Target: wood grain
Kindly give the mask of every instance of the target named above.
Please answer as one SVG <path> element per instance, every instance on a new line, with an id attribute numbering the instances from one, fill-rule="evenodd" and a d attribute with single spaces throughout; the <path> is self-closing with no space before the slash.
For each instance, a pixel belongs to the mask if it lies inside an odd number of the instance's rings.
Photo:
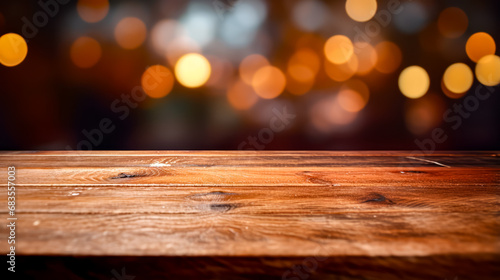
<path id="1" fill-rule="evenodd" d="M 57 271 L 67 271 L 67 279 L 113 278 L 112 269 L 119 270 L 125 266 L 143 279 L 162 279 L 170 277 L 203 277 L 209 279 L 268 279 L 423 279 L 494 279 L 500 272 L 500 161 L 498 152 L 437 152 L 425 157 L 408 152 L 239 152 L 211 151 L 29 152 L 0 152 L 0 184 L 6 189 L 8 166 L 16 166 L 17 240 L 16 251 L 27 275 L 44 275 L 45 279 Z M 310 259 L 317 261 L 314 269 L 286 272 Z M 6 207 L 1 207 L 0 217 L 5 221 L 8 215 Z M 2 227 L 0 240 L 7 240 L 8 232 Z M 1 253 L 7 253 L 7 242 L 0 242 Z M 0 192 L 0 201 L 7 202 L 7 192 Z M 85 269 L 76 268 L 85 263 Z"/>

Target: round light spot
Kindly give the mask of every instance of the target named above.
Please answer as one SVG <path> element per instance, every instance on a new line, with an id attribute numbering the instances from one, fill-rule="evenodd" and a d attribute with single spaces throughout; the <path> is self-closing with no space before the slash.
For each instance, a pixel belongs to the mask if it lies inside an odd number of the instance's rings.
<path id="1" fill-rule="evenodd" d="M 473 74 L 471 69 L 466 64 L 462 63 L 455 63 L 448 67 L 445 72 L 443 77 L 443 81 L 447 89 L 454 93 L 459 94 L 463 93 L 469 90 L 472 85 L 473 81 Z"/>
<path id="2" fill-rule="evenodd" d="M 252 80 L 252 85 L 256 93 L 261 97 L 265 99 L 271 99 L 275 98 L 281 94 L 285 88 L 286 84 L 286 77 L 279 68 L 272 66 L 264 66 L 256 72 Z"/>
<path id="3" fill-rule="evenodd" d="M 211 74 L 211 66 L 209 62 L 205 57 L 200 54 L 195 53 L 191 53 L 183 56 L 179 59 L 175 66 L 175 75 L 178 81 L 184 86 L 190 88 L 195 88 L 200 87 L 205 84 L 208 80 Z"/>
<path id="4" fill-rule="evenodd" d="M 7 67 L 11 67 L 16 66 L 23 62 L 27 55 L 28 51 L 28 47 L 26 42 L 23 37 L 17 34 L 13 33 L 9 33 L 0 37 L 0 63 Z"/>
<path id="5" fill-rule="evenodd" d="M 345 63 L 350 59 L 354 52 L 354 47 L 350 39 L 343 35 L 335 35 L 327 40 L 324 47 L 324 52 L 327 59 L 331 62 L 335 64 L 341 64 Z"/>
<path id="6" fill-rule="evenodd" d="M 142 45 L 146 38 L 147 29 L 143 21 L 137 18 L 133 17 L 127 17 L 120 20 L 115 29 L 115 38 L 117 42 L 122 48 L 130 50 L 135 49 Z"/>
<path id="7" fill-rule="evenodd" d="M 349 61 L 343 64 L 334 64 L 325 59 L 325 71 L 328 76 L 333 80 L 339 82 L 345 81 L 349 79 L 357 72 L 358 68 L 358 60 L 356 55 L 352 55 Z"/>
<path id="8" fill-rule="evenodd" d="M 487 55 L 480 59 L 477 64 L 475 70 L 477 79 L 484 85 L 489 86 L 495 86 L 500 84 L 500 57 L 493 55 Z"/>
<path id="9" fill-rule="evenodd" d="M 109 11 L 109 0 L 78 0 L 77 7 L 77 11 L 80 17 L 85 21 L 89 23 L 95 23 L 100 21 L 105 18 Z"/>
<path id="10" fill-rule="evenodd" d="M 79 37 L 72 45 L 70 51 L 71 60 L 77 67 L 82 68 L 90 68 L 94 66 L 100 59 L 102 55 L 102 50 L 101 46 L 98 41 L 92 38 L 88 37 Z"/>
<path id="11" fill-rule="evenodd" d="M 448 38 L 457 38 L 464 34 L 467 29 L 468 25 L 468 18 L 465 12 L 459 8 L 455 7 L 449 7 L 442 11 L 439 16 L 438 21 L 438 29 L 442 35 Z"/>
<path id="12" fill-rule="evenodd" d="M 416 99 L 421 97 L 425 95 L 429 88 L 430 84 L 430 80 L 428 74 L 425 69 L 419 66 L 410 66 L 403 70 L 400 74 L 398 82 L 399 88 L 402 93 L 407 97 L 412 99 Z"/>
<path id="13" fill-rule="evenodd" d="M 354 79 L 345 83 L 341 88 L 338 94 L 338 101 L 340 106 L 345 110 L 349 112 L 358 112 L 362 110 L 366 105 L 369 99 L 369 89 L 367 85 L 361 80 Z"/>
<path id="14" fill-rule="evenodd" d="M 402 53 L 399 47 L 395 44 L 388 41 L 384 41 L 376 45 L 375 49 L 377 53 L 377 63 L 375 67 L 377 71 L 382 73 L 387 74 L 394 72 L 400 65 L 402 61 Z"/>
<path id="15" fill-rule="evenodd" d="M 472 61 L 477 62 L 484 56 L 494 54 L 496 50 L 496 45 L 494 39 L 488 34 L 484 32 L 479 32 L 470 36 L 466 44 L 466 50 L 467 54 Z"/>
<path id="16" fill-rule="evenodd" d="M 373 46 L 368 43 L 364 42 L 356 42 L 354 45 L 356 55 L 358 59 L 358 64 L 357 75 L 366 75 L 372 71 L 376 64 L 378 59 L 377 57 L 377 53 Z"/>
<path id="17" fill-rule="evenodd" d="M 249 109 L 258 101 L 258 97 L 251 86 L 240 80 L 238 80 L 227 90 L 227 98 L 229 102 L 235 109 L 240 110 L 245 110 Z"/>
<path id="18" fill-rule="evenodd" d="M 365 22 L 371 19 L 375 14 L 377 10 L 377 0 L 347 0 L 345 7 L 347 13 L 350 18 L 356 21 L 361 22 Z"/>
<path id="19" fill-rule="evenodd" d="M 259 54 L 253 54 L 244 58 L 241 62 L 239 66 L 239 74 L 242 81 L 249 85 L 253 84 L 252 83 L 253 77 L 256 72 L 261 68 L 269 65 L 268 59 Z"/>
<path id="20" fill-rule="evenodd" d="M 169 94 L 173 88 L 174 82 L 174 78 L 172 73 L 169 69 L 164 66 L 160 65 L 155 65 L 146 69 L 142 76 L 141 80 L 141 84 L 143 89 L 147 95 L 153 98 L 161 98 Z"/>

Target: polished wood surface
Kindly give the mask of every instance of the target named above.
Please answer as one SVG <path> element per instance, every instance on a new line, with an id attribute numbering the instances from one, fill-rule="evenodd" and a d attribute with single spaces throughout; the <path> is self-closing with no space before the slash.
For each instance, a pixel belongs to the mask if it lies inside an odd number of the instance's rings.
<path id="1" fill-rule="evenodd" d="M 50 277 L 50 264 L 62 267 L 77 267 L 83 262 L 121 271 L 120 263 L 140 279 L 156 279 L 141 274 L 193 277 L 203 275 L 204 279 L 231 277 L 235 279 L 257 278 L 282 279 L 420 279 L 494 279 L 500 271 L 500 154 L 496 152 L 437 152 L 426 156 L 403 152 L 288 152 L 168 151 L 72 152 L 0 152 L 0 184 L 6 189 L 8 166 L 16 166 L 17 238 L 16 254 L 20 256 L 19 264 L 31 268 L 25 273 Z M 111 271 L 98 273 L 88 267 L 68 271 L 70 279 L 113 278 Z M 1 254 L 7 252 L 7 232 L 4 228 L 0 233 Z M 8 215 L 7 207 L 1 207 L 0 216 L 5 222 Z M 0 201 L 7 202 L 7 192 L 0 192 Z M 305 264 L 313 268 L 303 267 L 302 273 L 292 270 Z M 47 263 L 43 268 L 36 268 L 38 263 Z"/>

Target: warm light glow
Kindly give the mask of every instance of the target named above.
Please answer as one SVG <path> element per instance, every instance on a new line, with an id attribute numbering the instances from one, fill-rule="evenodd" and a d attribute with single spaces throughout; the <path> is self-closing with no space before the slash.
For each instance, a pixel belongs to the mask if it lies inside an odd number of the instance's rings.
<path id="1" fill-rule="evenodd" d="M 249 109 L 258 101 L 258 97 L 251 86 L 247 84 L 240 80 L 238 80 L 227 90 L 227 98 L 229 102 L 235 109 L 240 110 L 245 110 Z"/>
<path id="2" fill-rule="evenodd" d="M 249 85 L 253 84 L 252 83 L 253 77 L 258 70 L 263 67 L 269 65 L 268 59 L 259 54 L 253 54 L 248 56 L 242 60 L 239 66 L 239 74 L 242 81 Z"/>
<path id="3" fill-rule="evenodd" d="M 160 65 L 155 65 L 148 68 L 143 74 L 141 80 L 141 84 L 144 91 L 147 95 L 153 98 L 161 98 L 169 94 L 173 88 L 174 82 L 174 78 L 172 73 L 169 69 L 164 66 Z"/>
<path id="4" fill-rule="evenodd" d="M 402 71 L 399 77 L 398 83 L 400 90 L 406 97 L 414 99 L 420 98 L 426 94 L 429 88 L 430 84 L 430 80 L 426 70 L 419 66 L 410 66 Z"/>
<path id="5" fill-rule="evenodd" d="M 78 0 L 77 7 L 77 11 L 80 17 L 85 21 L 89 23 L 95 23 L 100 21 L 105 18 L 109 11 L 109 0 Z"/>
<path id="6" fill-rule="evenodd" d="M 467 29 L 468 25 L 468 18 L 465 12 L 459 8 L 455 7 L 449 7 L 442 11 L 439 16 L 438 21 L 438 29 L 442 35 L 448 38 L 457 38 L 464 34 Z"/>
<path id="7" fill-rule="evenodd" d="M 335 35 L 327 40 L 324 47 L 324 52 L 327 59 L 331 62 L 335 64 L 342 64 L 347 62 L 352 56 L 354 52 L 354 48 L 352 43 L 350 39 L 343 35 Z"/>
<path id="8" fill-rule="evenodd" d="M 494 39 L 488 34 L 484 32 L 479 32 L 472 35 L 468 40 L 466 44 L 466 50 L 467 54 L 472 61 L 477 62 L 484 56 L 494 54 L 496 50 L 496 45 Z"/>
<path id="9" fill-rule="evenodd" d="M 184 55 L 191 53 L 197 53 L 201 51 L 200 46 L 192 39 L 186 36 L 182 36 L 176 38 L 172 41 L 166 44 L 166 56 L 169 64 L 174 67 L 178 60 Z"/>
<path id="10" fill-rule="evenodd" d="M 339 104 L 343 109 L 349 112 L 358 112 L 362 110 L 366 105 L 369 99 L 369 89 L 367 85 L 361 80 L 354 79 L 345 83 L 341 88 L 338 94 L 338 98 Z"/>
<path id="11" fill-rule="evenodd" d="M 301 65 L 310 69 L 315 76 L 318 72 L 320 68 L 320 60 L 316 52 L 309 48 L 302 48 L 295 52 L 293 56 L 290 59 L 288 63 L 288 67 L 290 67 L 296 65 Z"/>
<path id="12" fill-rule="evenodd" d="M 368 43 L 364 42 L 356 42 L 354 45 L 355 50 L 358 60 L 358 64 L 357 75 L 366 75 L 371 72 L 377 63 L 378 58 L 377 57 L 377 53 L 373 46 Z"/>
<path id="13" fill-rule="evenodd" d="M 446 86 L 443 79 L 441 79 L 441 89 L 444 94 L 448 97 L 453 99 L 457 99 L 463 97 L 467 92 L 462 93 L 458 94 L 450 91 Z"/>
<path id="14" fill-rule="evenodd" d="M 345 5 L 346 11 L 349 17 L 354 20 L 360 22 L 365 22 L 371 19 L 375 14 L 377 10 L 377 0 L 347 0 Z"/>
<path id="15" fill-rule="evenodd" d="M 0 37 L 0 63 L 5 66 L 10 67 L 16 66 L 23 62 L 27 55 L 28 49 L 27 44 L 23 37 L 17 34 L 13 33 L 9 33 Z"/>
<path id="16" fill-rule="evenodd" d="M 175 69 L 175 75 L 178 81 L 184 86 L 190 88 L 195 88 L 200 87 L 206 83 L 209 78 L 211 74 L 211 66 L 209 62 L 205 57 L 200 54 L 191 53 L 185 55 L 180 58 L 176 64 Z"/>
<path id="17" fill-rule="evenodd" d="M 265 99 L 272 99 L 278 96 L 282 93 L 285 88 L 286 84 L 286 77 L 279 68 L 272 66 L 264 66 L 256 72 L 252 80 L 252 85 L 256 93 L 261 97 Z"/>
<path id="18" fill-rule="evenodd" d="M 375 67 L 377 71 L 387 74 L 394 72 L 400 65 L 402 61 L 402 53 L 399 47 L 395 44 L 388 41 L 384 41 L 376 45 L 375 49 L 377 53 L 377 63 Z"/>
<path id="19" fill-rule="evenodd" d="M 76 66 L 80 68 L 89 68 L 94 66 L 100 59 L 102 55 L 102 49 L 99 43 L 95 39 L 88 37 L 80 37 L 72 44 L 70 52 L 71 59 Z"/>
<path id="20" fill-rule="evenodd" d="M 340 82 L 345 81 L 349 79 L 357 72 L 358 66 L 358 60 L 356 55 L 353 55 L 348 62 L 339 65 L 335 64 L 332 63 L 327 60 L 325 60 L 325 71 L 330 78 L 335 81 Z"/>
<path id="21" fill-rule="evenodd" d="M 443 82 L 447 89 L 454 93 L 459 94 L 463 93 L 469 90 L 472 85 L 473 81 L 473 74 L 471 69 L 466 64 L 462 63 L 455 63 L 448 67 L 445 72 L 443 78 Z"/>
<path id="22" fill-rule="evenodd" d="M 422 135 L 428 132 L 437 127 L 439 127 L 443 119 L 443 115 L 445 108 L 445 103 L 442 98 L 433 94 L 429 94 L 424 97 L 416 100 L 408 100 L 405 113 L 405 119 L 406 125 L 408 130 L 415 135 Z"/>
<path id="23" fill-rule="evenodd" d="M 477 79 L 484 85 L 489 86 L 495 86 L 500 84 L 500 57 L 493 55 L 487 55 L 480 59 L 477 64 L 475 70 Z"/>
<path id="24" fill-rule="evenodd" d="M 300 64 L 293 64 L 288 67 L 288 72 L 290 76 L 294 79 L 299 82 L 306 83 L 312 81 L 315 77 L 315 73 L 308 67 L 304 65 Z"/>
<path id="25" fill-rule="evenodd" d="M 115 29 L 115 38 L 117 42 L 122 48 L 130 50 L 135 49 L 142 45 L 146 38 L 147 29 L 144 23 L 140 19 L 133 17 L 127 17 L 120 20 Z"/>

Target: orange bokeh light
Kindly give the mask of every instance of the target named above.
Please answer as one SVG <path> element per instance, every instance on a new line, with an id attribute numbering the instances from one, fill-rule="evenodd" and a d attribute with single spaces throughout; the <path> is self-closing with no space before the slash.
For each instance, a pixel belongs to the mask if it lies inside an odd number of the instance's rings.
<path id="1" fill-rule="evenodd" d="M 370 73 L 374 68 L 377 63 L 378 58 L 377 53 L 374 47 L 368 43 L 364 42 L 356 42 L 354 45 L 355 50 L 358 60 L 358 64 L 357 75 L 366 75 Z"/>
<path id="2" fill-rule="evenodd" d="M 109 11 L 109 0 L 79 0 L 77 4 L 77 11 L 80 17 L 85 21 L 89 23 L 95 23 L 100 21 L 105 18 Z"/>
<path id="3" fill-rule="evenodd" d="M 264 66 L 257 71 L 253 77 L 252 81 L 252 85 L 256 93 L 261 97 L 265 99 L 271 99 L 275 98 L 281 94 L 285 88 L 286 84 L 286 78 L 282 71 L 278 68 L 273 66 Z"/>
<path id="4" fill-rule="evenodd" d="M 227 90 L 227 98 L 232 107 L 238 110 L 245 110 L 249 109 L 258 101 L 258 97 L 252 87 L 243 82 L 243 81 L 239 79 Z"/>
<path id="5" fill-rule="evenodd" d="M 77 67 L 82 68 L 90 68 L 94 66 L 100 59 L 102 55 L 102 50 L 101 46 L 98 41 L 92 38 L 88 37 L 79 37 L 72 45 L 70 51 L 70 56 L 72 61 Z"/>
<path id="6" fill-rule="evenodd" d="M 330 78 L 335 81 L 340 82 L 345 81 L 349 79 L 357 72 L 358 66 L 358 60 L 356 55 L 352 55 L 349 61 L 343 64 L 338 65 L 332 63 L 325 59 L 324 68 L 325 66 L 325 71 Z"/>
<path id="7" fill-rule="evenodd" d="M 324 53 L 326 57 L 331 63 L 338 64 L 342 64 L 347 62 L 352 56 L 354 52 L 354 48 L 352 43 L 350 39 L 343 35 L 335 35 L 327 40 L 324 47 Z"/>
<path id="8" fill-rule="evenodd" d="M 129 50 L 135 49 L 142 45 L 146 38 L 147 31 L 146 26 L 143 21 L 137 18 L 133 17 L 126 17 L 119 21 L 115 29 L 115 38 L 118 44 L 123 48 Z"/>
<path id="9" fill-rule="evenodd" d="M 484 56 L 494 54 L 496 50 L 496 45 L 494 39 L 488 34 L 484 32 L 479 32 L 470 36 L 466 44 L 466 50 L 467 54 L 472 61 L 477 62 Z"/>
<path id="10" fill-rule="evenodd" d="M 382 73 L 387 74 L 391 73 L 397 70 L 400 65 L 402 61 L 402 53 L 400 49 L 396 44 L 389 41 L 383 41 L 376 45 L 375 49 L 377 53 L 377 62 L 375 66 L 376 70 Z"/>
<path id="11" fill-rule="evenodd" d="M 242 81 L 249 85 L 253 84 L 252 83 L 253 77 L 258 70 L 263 67 L 269 65 L 269 61 L 263 56 L 259 54 L 253 54 L 244 58 L 241 62 L 239 66 L 239 74 Z"/>
<path id="12" fill-rule="evenodd" d="M 174 77 L 171 71 L 167 67 L 160 65 L 155 65 L 146 69 L 142 76 L 141 80 L 141 84 L 143 89 L 147 95 L 153 98 L 161 98 L 169 94 L 173 88 L 174 82 Z"/>
<path id="13" fill-rule="evenodd" d="M 442 35 L 448 38 L 457 38 L 464 34 L 467 29 L 468 25 L 468 18 L 465 12 L 459 8 L 455 7 L 449 7 L 442 11 L 439 16 L 437 24 L 439 30 Z"/>

